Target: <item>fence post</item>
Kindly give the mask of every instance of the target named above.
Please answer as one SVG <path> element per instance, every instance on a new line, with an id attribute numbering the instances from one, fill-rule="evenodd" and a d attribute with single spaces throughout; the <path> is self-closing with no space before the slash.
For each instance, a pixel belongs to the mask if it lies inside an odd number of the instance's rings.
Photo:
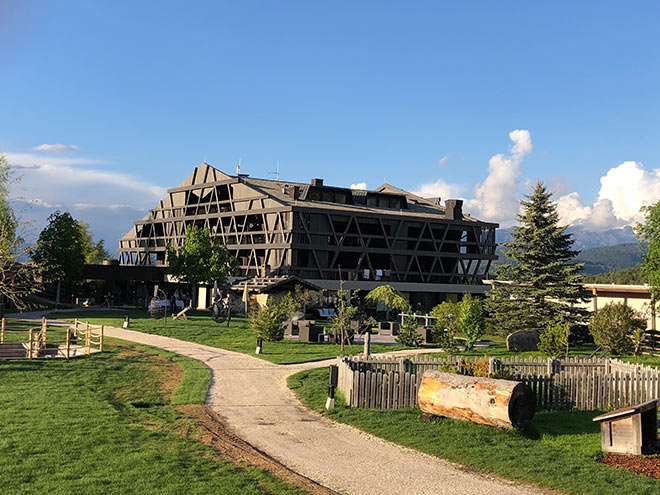
<path id="1" fill-rule="evenodd" d="M 29 335 L 28 350 L 28 358 L 31 359 L 32 359 L 33 355 L 32 357 L 33 335 L 33 330 L 32 327 L 29 331 Z"/>
<path id="2" fill-rule="evenodd" d="M 366 331 L 364 335 L 364 350 L 363 354 L 366 356 L 370 356 L 370 335 L 371 335 L 369 331 Z"/>
<path id="3" fill-rule="evenodd" d="M 493 357 L 489 357 L 488 360 L 488 374 L 490 375 L 494 374 L 495 370 L 495 358 Z"/>
<path id="4" fill-rule="evenodd" d="M 70 345 L 71 329 L 68 328 L 66 331 L 66 358 L 67 360 L 70 359 Z"/>
<path id="5" fill-rule="evenodd" d="M 44 350 L 45 351 L 47 339 L 46 337 L 47 331 L 47 321 L 45 316 L 43 317 L 42 318 L 42 339 Z"/>
<path id="6" fill-rule="evenodd" d="M 99 348 L 100 352 L 103 352 L 104 336 L 104 325 L 101 325 L 101 328 Z"/>
<path id="7" fill-rule="evenodd" d="M 6 324 L 6 320 L 3 316 L 1 323 L 0 343 L 3 344 L 4 344 L 5 332 Z"/>
<path id="8" fill-rule="evenodd" d="M 86 324 L 86 347 L 88 356 L 90 354 L 91 342 L 91 327 L 88 321 Z"/>
<path id="9" fill-rule="evenodd" d="M 549 357 L 547 360 L 547 375 L 552 375 L 554 370 L 553 369 L 553 358 Z"/>

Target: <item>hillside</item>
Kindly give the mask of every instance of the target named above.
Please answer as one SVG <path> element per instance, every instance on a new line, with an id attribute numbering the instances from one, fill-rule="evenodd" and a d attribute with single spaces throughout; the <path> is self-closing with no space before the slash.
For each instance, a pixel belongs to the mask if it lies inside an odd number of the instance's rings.
<path id="1" fill-rule="evenodd" d="M 628 243 L 612 246 L 600 247 L 583 250 L 575 260 L 585 264 L 583 272 L 586 274 L 599 274 L 626 269 L 636 266 L 642 262 L 642 255 L 638 243 Z"/>
<path id="2" fill-rule="evenodd" d="M 585 283 L 614 284 L 633 285 L 642 285 L 646 283 L 641 270 L 641 264 L 633 267 L 615 271 L 608 273 L 603 273 L 595 275 L 584 275 L 581 280 Z"/>
<path id="3" fill-rule="evenodd" d="M 642 262 L 642 254 L 631 227 L 626 227 L 622 229 L 613 229 L 601 232 L 595 232 L 587 231 L 579 227 L 569 227 L 568 231 L 572 233 L 575 241 L 574 248 L 582 251 L 575 260 L 585 264 L 584 273 L 592 275 L 622 270 L 634 267 Z M 511 229 L 497 229 L 497 253 L 499 258 L 494 265 L 506 263 L 506 259 L 501 252 L 501 244 L 511 241 Z"/>
<path id="4" fill-rule="evenodd" d="M 634 267 L 642 262 L 642 255 L 638 243 L 627 243 L 613 246 L 609 246 L 586 249 L 579 254 L 575 261 L 586 264 L 583 271 L 586 274 L 600 274 Z M 502 254 L 499 245 L 497 251 L 499 258 L 495 263 L 495 265 L 506 263 L 507 259 Z"/>

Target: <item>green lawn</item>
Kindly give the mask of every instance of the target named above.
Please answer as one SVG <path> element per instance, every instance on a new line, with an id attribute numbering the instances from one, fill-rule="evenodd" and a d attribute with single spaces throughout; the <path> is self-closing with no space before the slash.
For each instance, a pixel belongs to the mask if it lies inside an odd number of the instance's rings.
<path id="1" fill-rule="evenodd" d="M 337 409 L 325 413 L 334 420 L 351 425 L 385 439 L 480 470 L 495 473 L 509 479 L 530 483 L 572 494 L 588 495 L 655 494 L 660 493 L 660 481 L 595 462 L 601 451 L 599 426 L 591 420 L 600 412 L 537 412 L 529 431 L 522 433 L 447 419 L 438 419 L 431 422 L 421 422 L 419 409 L 395 410 L 364 410 L 347 408 L 339 397 Z M 300 372 L 288 378 L 289 387 L 296 390 L 304 404 L 313 409 L 323 410 L 327 393 L 328 368 Z"/>
<path id="2" fill-rule="evenodd" d="M 197 432 L 196 423 L 173 408 L 174 404 L 203 403 L 210 378 L 210 370 L 194 360 L 145 347 L 109 341 L 104 353 L 67 361 L 58 359 L 0 361 L 0 489 L 1 493 L 22 494 L 182 494 L 293 494 L 302 492 L 252 467 L 237 467 L 219 457 L 217 453 L 200 442 L 186 437 Z M 178 369 L 172 360 L 184 369 L 184 376 L 173 394 L 171 389 L 177 385 L 171 374 Z"/>
<path id="3" fill-rule="evenodd" d="M 217 324 L 213 322 L 208 312 L 189 312 L 189 320 L 153 319 L 144 311 L 132 309 L 123 311 L 107 310 L 51 313 L 47 318 L 72 321 L 77 317 L 84 322 L 88 321 L 92 324 L 103 324 L 121 328 L 125 315 L 130 316 L 130 329 L 143 332 L 162 335 L 252 355 L 279 364 L 291 364 L 333 358 L 340 354 L 340 346 L 336 344 L 323 344 L 300 342 L 292 340 L 285 340 L 278 342 L 264 342 L 263 354 L 255 355 L 256 339 L 245 318 L 233 318 L 229 327 L 225 323 Z M 372 345 L 372 352 L 384 352 L 405 349 L 401 346 Z M 352 348 L 346 346 L 344 354 L 360 354 L 364 348 L 360 345 L 353 345 Z"/>

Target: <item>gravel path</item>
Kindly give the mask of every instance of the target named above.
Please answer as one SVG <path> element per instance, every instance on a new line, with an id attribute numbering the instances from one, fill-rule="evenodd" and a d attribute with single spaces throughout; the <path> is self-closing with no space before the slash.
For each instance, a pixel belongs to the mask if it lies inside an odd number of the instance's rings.
<path id="1" fill-rule="evenodd" d="M 105 335 L 161 348 L 200 360 L 212 369 L 212 380 L 206 401 L 229 425 L 243 439 L 295 471 L 337 492 L 348 494 L 398 495 L 427 494 L 475 495 L 492 494 L 528 495 L 546 493 L 534 487 L 522 486 L 491 476 L 470 472 L 448 462 L 379 439 L 349 426 L 336 423 L 320 414 L 304 408 L 286 384 L 286 377 L 301 370 L 328 365 L 331 361 L 282 366 L 239 353 L 165 337 L 115 328 L 105 327 Z"/>

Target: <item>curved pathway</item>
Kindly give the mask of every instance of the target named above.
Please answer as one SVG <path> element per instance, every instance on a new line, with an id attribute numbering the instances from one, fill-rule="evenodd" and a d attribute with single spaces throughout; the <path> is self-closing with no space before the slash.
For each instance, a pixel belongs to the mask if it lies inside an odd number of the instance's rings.
<path id="1" fill-rule="evenodd" d="M 295 395 L 286 385 L 286 377 L 301 370 L 326 366 L 335 360 L 294 365 L 276 365 L 248 355 L 166 337 L 105 326 L 105 335 L 161 348 L 202 361 L 212 370 L 212 380 L 206 402 L 222 416 L 240 437 L 293 470 L 337 492 L 348 494 L 398 495 L 427 494 L 455 494 L 468 495 L 497 494 L 526 495 L 546 493 L 539 489 L 508 482 L 497 477 L 470 472 L 454 464 L 377 438 L 350 426 L 336 423 L 320 414 L 303 407 Z"/>

